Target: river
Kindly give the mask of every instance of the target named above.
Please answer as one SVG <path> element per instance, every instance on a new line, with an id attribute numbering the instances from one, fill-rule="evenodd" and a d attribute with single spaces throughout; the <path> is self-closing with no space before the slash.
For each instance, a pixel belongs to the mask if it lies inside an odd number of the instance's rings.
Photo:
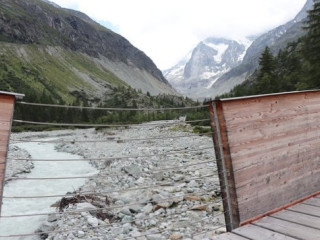
<path id="1" fill-rule="evenodd" d="M 85 183 L 85 179 L 69 179 L 67 180 L 13 180 L 6 184 L 4 190 L 4 196 L 32 196 L 55 195 L 62 195 L 68 192 L 72 192 L 80 187 Z M 91 176 L 97 173 L 97 170 L 86 161 L 63 162 L 46 161 L 42 162 L 34 162 L 34 167 L 30 173 L 26 174 L 22 174 L 18 177 L 39 178 L 62 177 Z M 61 198 L 8 199 L 4 198 L 2 208 L 2 216 L 52 212 L 56 209 L 49 206 Z M 30 217 L 6 218 L 0 218 L 0 235 L 11 235 L 31 233 L 38 229 L 41 224 L 47 219 L 47 216 L 34 216 Z M 29 143 L 20 143 L 15 145 L 29 152 L 33 159 L 80 159 L 81 156 L 71 154 L 57 151 L 53 143 L 39 143 L 31 142 Z M 27 240 L 40 239 L 36 236 L 31 236 L 28 237 L 0 238 L 1 239 L 29 239 Z M 47 140 L 53 140 L 52 138 Z"/>

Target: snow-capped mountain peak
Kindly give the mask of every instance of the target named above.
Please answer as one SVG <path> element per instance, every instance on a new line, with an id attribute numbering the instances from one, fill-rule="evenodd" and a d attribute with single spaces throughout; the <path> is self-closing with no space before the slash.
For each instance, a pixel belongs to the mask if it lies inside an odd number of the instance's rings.
<path id="1" fill-rule="evenodd" d="M 238 41 L 221 38 L 214 38 L 212 37 L 200 42 L 193 50 L 191 56 L 182 60 L 176 65 L 163 73 L 172 86 L 182 94 L 195 99 L 201 99 L 207 97 L 206 93 L 218 78 L 232 68 L 240 64 L 251 41 L 245 40 Z"/>

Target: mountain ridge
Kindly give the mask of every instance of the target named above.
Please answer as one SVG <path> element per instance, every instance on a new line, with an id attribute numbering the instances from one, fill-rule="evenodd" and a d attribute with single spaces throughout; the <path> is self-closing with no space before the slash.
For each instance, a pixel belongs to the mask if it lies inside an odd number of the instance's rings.
<path id="1" fill-rule="evenodd" d="M 97 23 L 83 13 L 73 10 L 57 7 L 48 1 L 38 0 L 1 0 L 0 11 L 0 44 L 2 47 L 2 56 L 8 52 L 7 60 L 16 59 L 14 55 L 24 51 L 28 56 L 19 59 L 21 65 L 29 66 L 26 68 L 36 68 L 48 82 L 52 82 L 52 86 L 59 88 L 59 83 L 54 84 L 56 80 L 44 71 L 40 71 L 44 64 L 46 58 L 50 58 L 53 63 L 59 65 L 64 55 L 77 56 L 73 66 L 71 68 L 71 73 L 73 70 L 71 85 L 66 82 L 64 88 L 70 88 L 82 91 L 94 97 L 95 91 L 107 93 L 110 89 L 110 84 L 114 87 L 121 86 L 130 86 L 137 89 L 141 89 L 145 93 L 149 92 L 150 94 L 155 95 L 164 93 L 169 94 L 176 94 L 176 91 L 168 84 L 167 80 L 163 77 L 162 73 L 145 53 L 134 47 L 128 40 Z M 35 50 L 40 50 L 47 54 L 41 55 L 43 59 L 34 64 L 35 56 L 31 51 L 33 45 Z M 77 68 L 81 59 L 77 58 L 83 57 L 85 63 L 87 61 L 88 65 L 92 65 L 95 70 L 90 73 L 90 69 L 85 66 Z M 10 84 L 6 83 L 1 86 L 1 90 L 14 90 Z M 83 82 L 91 82 L 91 90 L 85 86 L 81 87 Z M 20 81 L 24 81 L 23 72 L 16 72 L 19 77 Z M 57 68 L 57 75 L 61 74 L 62 68 Z M 70 96 L 64 96 L 67 100 Z M 51 53 L 52 48 L 54 53 L 55 55 Z M 78 83 L 73 82 L 77 79 Z"/>
<path id="2" fill-rule="evenodd" d="M 176 88 L 182 94 L 195 99 L 202 99 L 210 96 L 207 89 L 224 73 L 233 67 L 237 66 L 241 62 L 247 47 L 243 42 L 223 38 L 209 37 L 199 43 L 188 57 L 182 60 L 172 68 L 164 72 L 164 74 L 172 86 Z"/>
<path id="3" fill-rule="evenodd" d="M 287 43 L 295 40 L 304 35 L 303 25 L 303 21 L 307 16 L 307 10 L 311 9 L 313 4 L 313 0 L 307 0 L 303 7 L 295 17 L 295 18 L 286 23 L 275 28 L 259 36 L 251 45 L 248 49 L 242 63 L 238 66 L 232 69 L 220 77 L 211 88 L 211 96 L 214 97 L 220 95 L 229 91 L 234 87 L 239 84 L 243 82 L 246 78 L 250 76 L 257 67 L 259 62 L 259 58 L 265 47 L 269 46 L 273 54 L 277 54 L 279 50 L 285 47 Z"/>

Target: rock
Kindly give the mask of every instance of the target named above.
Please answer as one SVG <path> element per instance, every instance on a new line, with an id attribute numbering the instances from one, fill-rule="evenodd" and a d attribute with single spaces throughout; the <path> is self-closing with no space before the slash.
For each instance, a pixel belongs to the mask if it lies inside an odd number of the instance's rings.
<path id="1" fill-rule="evenodd" d="M 78 239 L 79 238 L 83 238 L 85 235 L 86 234 L 82 231 L 78 231 L 77 234 Z"/>
<path id="2" fill-rule="evenodd" d="M 190 188 L 197 188 L 198 187 L 198 183 L 194 180 L 191 180 L 188 184 L 187 186 Z"/>
<path id="3" fill-rule="evenodd" d="M 96 215 L 96 210 L 97 208 L 93 205 L 87 202 L 83 202 L 85 203 L 78 203 L 77 206 L 77 210 L 83 211 L 85 210 L 90 212 L 91 214 Z"/>
<path id="4" fill-rule="evenodd" d="M 132 229 L 132 225 L 129 223 L 127 223 L 123 225 L 122 228 L 122 233 L 125 234 L 129 234 Z"/>
<path id="5" fill-rule="evenodd" d="M 219 229 L 215 230 L 215 233 L 220 234 L 222 234 L 226 232 L 226 228 L 224 227 L 220 227 L 222 228 L 217 228 Z"/>
<path id="6" fill-rule="evenodd" d="M 94 227 L 97 227 L 99 224 L 99 220 L 96 218 L 92 217 L 88 217 L 87 220 L 90 225 Z"/>
<path id="7" fill-rule="evenodd" d="M 201 201 L 201 198 L 196 196 L 186 196 L 185 195 L 184 200 L 189 201 Z"/>
<path id="8" fill-rule="evenodd" d="M 123 168 L 124 172 L 128 174 L 129 176 L 138 177 L 140 174 L 141 176 L 141 168 L 139 166 L 133 165 L 129 165 L 131 166 L 127 166 Z"/>
<path id="9" fill-rule="evenodd" d="M 162 208 L 161 208 L 156 211 L 154 213 L 155 216 L 159 215 L 165 212 L 166 211 Z"/>
<path id="10" fill-rule="evenodd" d="M 164 238 L 163 239 L 161 234 L 150 234 L 152 235 L 148 235 L 146 236 L 148 240 L 163 240 Z"/>
<path id="11" fill-rule="evenodd" d="M 47 219 L 48 222 L 53 222 L 58 220 L 56 219 L 58 219 L 56 214 L 50 214 Z"/>
<path id="12" fill-rule="evenodd" d="M 182 235 L 178 233 L 175 233 L 170 236 L 170 240 L 179 240 L 183 238 L 183 236 Z"/>
<path id="13" fill-rule="evenodd" d="M 207 205 L 196 205 L 192 207 L 191 210 L 202 211 L 206 211 L 207 209 Z"/>
<path id="14" fill-rule="evenodd" d="M 125 215 L 131 216 L 132 214 L 132 212 L 131 212 L 129 207 L 125 207 L 121 209 L 120 212 Z"/>
<path id="15" fill-rule="evenodd" d="M 161 193 L 153 195 L 152 198 L 152 199 L 156 204 L 155 210 L 156 208 L 156 210 L 160 208 L 169 208 L 175 202 L 172 199 L 172 195 L 168 192 L 162 191 Z"/>
<path id="16" fill-rule="evenodd" d="M 148 204 L 142 208 L 142 212 L 146 214 L 148 214 L 152 212 L 153 208 L 152 204 L 148 203 L 150 204 Z"/>

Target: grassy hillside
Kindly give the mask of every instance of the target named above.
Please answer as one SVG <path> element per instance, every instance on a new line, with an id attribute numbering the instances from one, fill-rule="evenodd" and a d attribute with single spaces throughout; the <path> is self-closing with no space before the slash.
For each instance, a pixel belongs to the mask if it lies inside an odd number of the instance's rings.
<path id="1" fill-rule="evenodd" d="M 127 86 L 124 82 L 106 69 L 96 64 L 92 58 L 85 54 L 79 52 L 71 51 L 58 47 L 54 47 L 35 45 L 26 45 L 6 43 L 0 43 L 0 90 L 21 92 L 26 94 L 26 99 L 34 93 L 40 94 L 44 91 L 51 97 L 57 101 L 62 100 L 67 103 L 71 103 L 75 101 L 78 94 L 85 94 L 89 100 L 94 101 L 94 98 L 100 98 L 105 92 L 100 88 Z"/>

